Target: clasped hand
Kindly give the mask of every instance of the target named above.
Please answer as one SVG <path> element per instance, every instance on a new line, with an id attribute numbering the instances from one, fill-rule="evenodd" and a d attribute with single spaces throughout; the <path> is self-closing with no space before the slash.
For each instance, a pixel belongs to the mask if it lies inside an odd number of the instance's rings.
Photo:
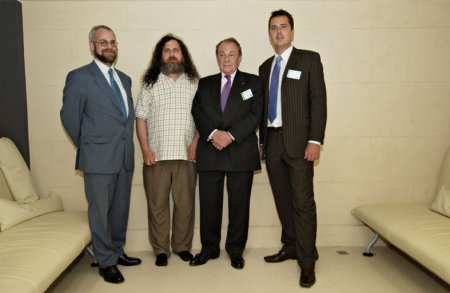
<path id="1" fill-rule="evenodd" d="M 213 135 L 212 134 L 211 142 L 216 149 L 221 150 L 226 147 L 233 142 L 233 140 L 231 136 L 225 131 L 220 130 L 216 130 L 218 131 L 215 131 Z"/>

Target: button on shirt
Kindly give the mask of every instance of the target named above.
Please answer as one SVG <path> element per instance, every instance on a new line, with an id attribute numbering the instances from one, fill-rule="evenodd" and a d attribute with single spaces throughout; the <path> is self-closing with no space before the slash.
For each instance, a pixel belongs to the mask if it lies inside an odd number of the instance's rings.
<path id="1" fill-rule="evenodd" d="M 198 82 L 189 80 L 187 75 L 183 73 L 175 81 L 163 74 L 160 74 L 156 83 L 151 88 L 143 86 L 137 100 L 135 113 L 135 117 L 145 120 L 147 124 L 148 138 L 149 145 L 156 157 L 156 161 L 171 160 L 187 160 L 187 148 L 192 142 L 195 132 L 195 124 L 191 112 L 192 104 L 197 88 Z"/>
<path id="2" fill-rule="evenodd" d="M 124 102 L 127 114 L 128 116 L 129 112 L 128 101 L 126 92 L 116 71 L 112 66 L 113 71 L 114 75 L 114 79 L 118 85 L 122 95 Z M 110 67 L 109 67 L 103 63 L 96 59 L 94 59 L 94 61 L 97 65 L 108 82 L 108 83 L 111 87 L 109 74 L 108 72 L 110 68 Z"/>

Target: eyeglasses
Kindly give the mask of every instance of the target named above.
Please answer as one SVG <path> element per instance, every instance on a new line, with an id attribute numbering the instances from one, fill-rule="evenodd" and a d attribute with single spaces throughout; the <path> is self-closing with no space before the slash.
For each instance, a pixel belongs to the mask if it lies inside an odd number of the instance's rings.
<path id="1" fill-rule="evenodd" d="M 114 40 L 108 42 L 107 40 L 102 39 L 102 40 L 95 42 L 92 43 L 98 44 L 102 47 L 104 48 L 108 47 L 109 44 L 112 47 L 117 47 L 119 43 Z"/>

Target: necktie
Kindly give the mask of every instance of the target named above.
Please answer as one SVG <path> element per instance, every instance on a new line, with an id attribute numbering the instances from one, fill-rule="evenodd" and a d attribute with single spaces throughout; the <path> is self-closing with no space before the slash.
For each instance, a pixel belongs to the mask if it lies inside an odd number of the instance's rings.
<path id="1" fill-rule="evenodd" d="M 273 69 L 270 83 L 269 94 L 268 117 L 270 122 L 271 124 L 276 117 L 277 115 L 277 103 L 278 89 L 279 79 L 280 67 L 280 63 L 282 59 L 281 56 L 277 56 L 275 65 Z"/>
<path id="2" fill-rule="evenodd" d="M 126 120 L 127 116 L 127 114 L 124 102 L 123 97 L 120 90 L 118 85 L 115 80 L 113 74 L 113 70 L 109 68 L 108 72 L 110 79 L 110 83 L 117 100 L 119 104 L 120 109 L 125 120 Z"/>
<path id="3" fill-rule="evenodd" d="M 221 106 L 222 112 L 224 111 L 227 101 L 228 97 L 231 87 L 231 77 L 230 75 L 226 75 L 225 77 L 227 80 L 227 81 L 222 90 L 221 94 L 221 98 L 220 103 L 221 101 Z"/>

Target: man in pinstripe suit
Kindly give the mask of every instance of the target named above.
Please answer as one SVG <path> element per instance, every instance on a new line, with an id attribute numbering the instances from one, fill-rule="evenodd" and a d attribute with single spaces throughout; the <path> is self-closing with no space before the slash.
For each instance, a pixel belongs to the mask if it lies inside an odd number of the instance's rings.
<path id="1" fill-rule="evenodd" d="M 260 66 L 259 72 L 264 84 L 264 114 L 260 128 L 261 158 L 265 158 L 270 182 L 282 228 L 281 240 L 283 247 L 278 253 L 264 257 L 265 261 L 271 263 L 281 262 L 290 259 L 297 259 L 298 263 L 301 268 L 300 287 L 311 287 L 315 282 L 315 263 L 318 258 L 318 253 L 315 245 L 317 225 L 313 186 L 314 161 L 320 158 L 320 146 L 323 142 L 326 122 L 326 91 L 322 65 L 319 54 L 315 52 L 297 49 L 292 46 L 294 35 L 294 22 L 292 17 L 286 10 L 273 11 L 268 24 L 269 38 L 276 53 Z"/>

